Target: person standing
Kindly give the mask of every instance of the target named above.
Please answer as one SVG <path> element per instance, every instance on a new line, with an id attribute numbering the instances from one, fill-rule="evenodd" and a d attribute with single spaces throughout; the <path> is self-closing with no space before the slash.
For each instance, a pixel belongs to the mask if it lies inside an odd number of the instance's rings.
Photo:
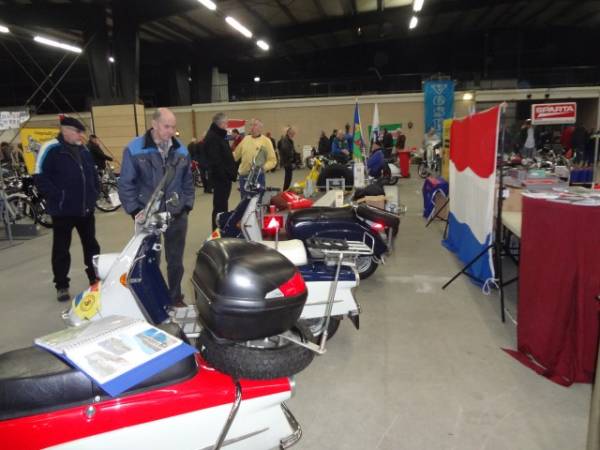
<path id="1" fill-rule="evenodd" d="M 262 172 L 257 181 L 264 187 L 266 182 L 265 177 L 265 173 L 273 169 L 276 165 L 277 161 L 274 149 L 271 140 L 262 134 L 263 125 L 261 121 L 253 118 L 250 122 L 250 134 L 244 137 L 234 152 L 234 159 L 240 163 L 238 171 L 239 175 L 239 183 L 242 199 L 248 196 L 244 188 L 256 154 L 262 149 L 266 152 L 266 160 Z"/>
<path id="2" fill-rule="evenodd" d="M 285 172 L 283 191 L 288 190 L 291 184 L 294 162 L 294 158 L 295 148 L 293 139 L 295 135 L 295 131 L 292 127 L 288 127 L 284 136 L 280 140 L 277 147 L 280 155 L 280 165 L 284 168 Z"/>
<path id="3" fill-rule="evenodd" d="M 391 155 L 393 147 L 393 138 L 392 133 L 388 132 L 389 131 L 385 128 L 383 129 L 384 133 L 382 139 L 382 144 L 384 155 L 387 158 L 391 157 Z"/>
<path id="4" fill-rule="evenodd" d="M 231 191 L 231 186 L 237 177 L 235 162 L 227 140 L 227 118 L 224 113 L 217 113 L 213 118 L 210 126 L 206 134 L 203 147 L 206 157 L 209 173 L 209 177 L 212 183 L 213 195 L 212 228 L 213 230 L 217 228 L 216 217 L 219 212 L 228 212 L 228 201 Z"/>
<path id="5" fill-rule="evenodd" d="M 60 133 L 56 138 L 44 143 L 39 152 L 34 177 L 35 184 L 46 200 L 46 208 L 53 221 L 52 266 L 54 281 L 57 292 L 57 300 L 61 302 L 69 301 L 71 297 L 69 291 L 70 249 L 73 227 L 77 230 L 82 244 L 86 275 L 90 285 L 97 281 L 92 259 L 96 255 L 100 253 L 100 247 L 96 239 L 94 210 L 99 191 L 99 179 L 91 153 L 83 144 L 84 125 L 75 118 L 63 117 L 60 122 Z"/>
<path id="6" fill-rule="evenodd" d="M 534 155 L 536 146 L 535 131 L 531 123 L 531 119 L 527 119 L 523 125 L 521 129 L 520 137 L 521 149 L 521 156 L 528 159 L 532 159 Z"/>
<path id="7" fill-rule="evenodd" d="M 90 134 L 88 142 L 88 147 L 94 160 L 95 164 L 99 171 L 103 172 L 106 168 L 106 161 L 113 161 L 113 158 L 105 154 L 101 148 L 97 136 L 94 134 Z"/>
<path id="8" fill-rule="evenodd" d="M 121 172 L 118 184 L 119 195 L 125 211 L 134 218 L 144 208 L 166 172 L 167 166 L 174 167 L 175 174 L 165 189 L 165 198 L 169 198 L 174 192 L 179 195 L 178 205 L 163 203 L 163 210 L 170 212 L 172 220 L 164 236 L 165 255 L 167 263 L 167 274 L 170 300 L 173 307 L 186 307 L 181 290 L 181 281 L 184 273 L 183 260 L 189 213 L 193 208 L 195 196 L 190 156 L 184 145 L 175 137 L 176 127 L 176 117 L 168 108 L 158 108 L 152 116 L 152 127 L 143 135 L 132 140 L 124 150 Z"/>
<path id="9" fill-rule="evenodd" d="M 400 151 L 405 149 L 406 141 L 406 137 L 399 128 L 397 131 L 396 150 Z"/>
<path id="10" fill-rule="evenodd" d="M 325 131 L 321 131 L 321 133 L 318 144 L 318 154 L 321 155 L 328 155 L 331 149 L 331 143 L 328 137 L 326 136 Z"/>
<path id="11" fill-rule="evenodd" d="M 350 153 L 348 147 L 348 142 L 344 135 L 343 131 L 339 130 L 336 137 L 333 141 L 331 149 L 331 156 L 338 162 L 343 164 L 347 162 L 349 158 Z"/>

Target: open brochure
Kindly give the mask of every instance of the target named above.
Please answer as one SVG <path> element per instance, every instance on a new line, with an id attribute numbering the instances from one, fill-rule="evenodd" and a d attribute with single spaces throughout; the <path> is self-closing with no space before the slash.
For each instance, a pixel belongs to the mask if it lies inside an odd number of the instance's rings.
<path id="1" fill-rule="evenodd" d="M 35 344 L 49 350 L 67 361 L 90 377 L 104 390 L 112 396 L 116 396 L 146 379 L 194 353 L 196 349 L 171 335 L 142 320 L 119 316 L 110 316 L 99 320 L 88 322 L 76 327 L 72 327 L 35 339 Z"/>

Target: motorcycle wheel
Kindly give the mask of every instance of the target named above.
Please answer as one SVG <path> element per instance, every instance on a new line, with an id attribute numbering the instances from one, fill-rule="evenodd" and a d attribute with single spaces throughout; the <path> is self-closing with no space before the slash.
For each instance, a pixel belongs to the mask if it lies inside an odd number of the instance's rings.
<path id="1" fill-rule="evenodd" d="M 421 162 L 418 167 L 418 175 L 423 179 L 427 177 L 429 172 L 427 166 L 426 162 Z"/>
<path id="2" fill-rule="evenodd" d="M 6 197 L 6 201 L 11 208 L 15 215 L 13 216 L 9 214 L 9 218 L 11 225 L 31 225 L 37 223 L 37 218 L 35 210 L 32 203 L 26 196 L 18 194 L 13 194 Z"/>
<path id="3" fill-rule="evenodd" d="M 357 258 L 356 262 L 356 266 L 360 279 L 363 280 L 368 278 L 374 273 L 378 266 L 378 263 L 374 261 L 371 256 L 363 256 Z"/>
<path id="4" fill-rule="evenodd" d="M 308 327 L 315 338 L 315 342 L 319 343 L 323 330 L 319 325 L 322 319 L 320 318 L 315 318 L 313 319 L 301 319 L 301 323 Z M 340 317 L 331 316 L 328 328 L 328 334 L 327 338 L 328 340 L 332 338 L 338 330 L 341 321 Z"/>
<path id="5" fill-rule="evenodd" d="M 37 223 L 44 227 L 49 229 L 53 227 L 52 218 L 46 211 L 45 204 L 39 203 L 35 204 L 36 212 Z"/>
<path id="6" fill-rule="evenodd" d="M 114 205 L 110 197 L 110 192 L 118 192 L 117 184 L 111 181 L 107 181 L 101 183 L 101 190 L 98 198 L 96 201 L 96 208 L 104 212 L 111 212 L 116 211 L 122 204 Z"/>
<path id="7" fill-rule="evenodd" d="M 313 360 L 315 353 L 307 348 L 283 339 L 274 337 L 261 341 L 264 346 L 255 345 L 250 346 L 245 343 L 218 343 L 205 328 L 200 334 L 198 341 L 200 351 L 204 359 L 214 368 L 235 378 L 244 378 L 258 380 L 265 380 L 291 376 L 300 372 L 308 366 Z M 291 332 L 297 336 L 300 336 L 303 342 L 315 341 L 310 332 L 309 328 L 298 322 Z"/>
<path id="8" fill-rule="evenodd" d="M 384 178 L 384 184 L 390 186 L 395 185 L 398 183 L 399 179 L 399 177 L 397 176 L 390 176 Z"/>

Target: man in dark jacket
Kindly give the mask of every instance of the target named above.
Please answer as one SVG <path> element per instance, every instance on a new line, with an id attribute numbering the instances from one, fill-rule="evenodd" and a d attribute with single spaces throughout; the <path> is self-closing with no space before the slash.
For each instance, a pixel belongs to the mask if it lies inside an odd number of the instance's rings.
<path id="1" fill-rule="evenodd" d="M 387 158 L 391 157 L 391 155 L 393 147 L 393 138 L 392 133 L 388 132 L 389 131 L 385 128 L 383 129 L 384 133 L 382 139 L 382 144 L 385 157 Z"/>
<path id="2" fill-rule="evenodd" d="M 321 155 L 328 155 L 331 149 L 331 141 L 326 135 L 324 131 L 322 131 L 319 139 L 318 146 L 318 154 Z"/>
<path id="3" fill-rule="evenodd" d="M 160 108 L 152 115 L 152 128 L 143 135 L 132 140 L 124 150 L 121 171 L 118 186 L 120 199 L 126 212 L 134 217 L 145 207 L 156 187 L 164 176 L 167 166 L 172 166 L 175 170 L 175 174 L 165 190 L 165 198 L 170 198 L 173 193 L 177 193 L 180 201 L 176 204 L 164 204 L 163 208 L 171 214 L 172 220 L 164 236 L 165 255 L 167 263 L 167 274 L 170 300 L 174 307 L 186 307 L 181 290 L 181 281 L 184 273 L 183 258 L 188 222 L 188 215 L 194 206 L 195 193 L 191 169 L 190 155 L 184 145 L 175 137 L 176 127 L 176 117 L 168 108 Z"/>
<path id="4" fill-rule="evenodd" d="M 95 164 L 99 171 L 104 171 L 106 168 L 106 161 L 113 161 L 113 158 L 105 154 L 101 148 L 99 144 L 97 136 L 94 134 L 90 134 L 88 144 L 87 146 L 90 151 L 95 163 Z"/>
<path id="5" fill-rule="evenodd" d="M 295 135 L 295 131 L 292 127 L 288 127 L 284 136 L 280 140 L 277 146 L 280 157 L 280 165 L 284 168 L 285 172 L 283 191 L 286 191 L 289 187 L 291 183 L 294 163 L 294 145 L 293 138 Z"/>
<path id="6" fill-rule="evenodd" d="M 82 243 L 86 273 L 90 284 L 97 282 L 92 260 L 93 256 L 100 253 L 100 248 L 95 236 L 95 227 L 94 210 L 99 191 L 99 181 L 91 153 L 82 143 L 82 135 L 85 130 L 84 125 L 76 119 L 64 116 L 60 123 L 60 135 L 43 145 L 38 154 L 34 179 L 37 187 L 46 199 L 47 212 L 52 216 L 53 224 L 52 265 L 55 286 L 57 290 L 57 300 L 62 302 L 70 300 L 69 286 L 70 254 L 69 250 L 71 242 L 73 227 L 77 230 Z"/>
<path id="7" fill-rule="evenodd" d="M 236 180 L 237 174 L 235 161 L 227 140 L 227 117 L 222 113 L 218 113 L 214 116 L 204 141 L 204 149 L 207 158 L 209 171 L 209 178 L 211 181 L 213 192 L 213 200 L 212 223 L 213 230 L 217 228 L 216 217 L 219 212 L 228 212 L 228 201 L 231 191 L 232 182 Z"/>

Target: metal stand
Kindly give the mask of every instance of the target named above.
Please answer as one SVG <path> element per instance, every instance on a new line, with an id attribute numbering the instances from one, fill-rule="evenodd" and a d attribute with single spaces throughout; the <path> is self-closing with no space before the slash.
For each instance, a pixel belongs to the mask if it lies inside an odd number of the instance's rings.
<path id="1" fill-rule="evenodd" d="M 373 255 L 374 240 L 370 247 L 366 242 L 366 233 L 363 241 L 347 241 L 342 239 L 326 238 L 312 238 L 308 239 L 306 244 L 311 254 L 318 253 L 322 254 L 325 260 L 326 264 L 336 266 L 334 279 L 330 286 L 326 308 L 322 333 L 318 345 L 310 342 L 302 342 L 290 337 L 286 335 L 280 335 L 281 337 L 311 350 L 321 355 L 326 352 L 326 345 L 328 334 L 328 329 L 340 275 L 342 265 L 348 265 L 355 266 L 355 261 L 358 256 L 362 256 Z"/>

